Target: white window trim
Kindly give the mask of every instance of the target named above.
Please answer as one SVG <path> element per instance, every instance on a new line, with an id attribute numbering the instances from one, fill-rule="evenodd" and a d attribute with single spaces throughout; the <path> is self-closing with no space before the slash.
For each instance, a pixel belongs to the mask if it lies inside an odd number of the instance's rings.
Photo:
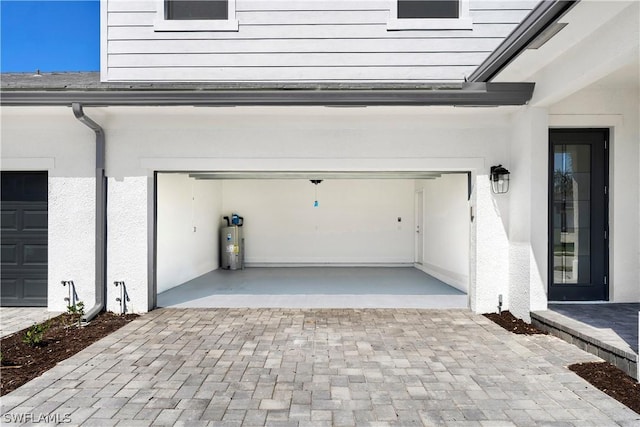
<path id="1" fill-rule="evenodd" d="M 398 0 L 390 0 L 390 16 L 387 25 L 387 30 L 471 30 L 473 27 L 473 22 L 470 16 L 469 7 L 470 0 L 459 0 L 459 18 L 430 18 L 426 19 L 418 18 L 398 18 Z"/>
<path id="2" fill-rule="evenodd" d="M 226 20 L 167 20 L 165 14 L 165 0 L 155 0 L 156 6 L 156 17 L 154 23 L 154 31 L 238 31 L 239 24 L 236 18 L 236 0 L 228 0 L 228 16 Z"/>

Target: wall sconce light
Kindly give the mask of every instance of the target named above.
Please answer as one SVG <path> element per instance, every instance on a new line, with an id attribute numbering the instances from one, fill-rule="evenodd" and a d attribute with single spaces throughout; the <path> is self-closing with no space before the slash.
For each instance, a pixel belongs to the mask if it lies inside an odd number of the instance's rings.
<path id="1" fill-rule="evenodd" d="M 508 192 L 509 188 L 509 182 L 510 172 L 500 164 L 499 165 L 490 167 L 490 174 L 489 178 L 491 182 L 491 186 L 493 194 L 503 194 Z"/>

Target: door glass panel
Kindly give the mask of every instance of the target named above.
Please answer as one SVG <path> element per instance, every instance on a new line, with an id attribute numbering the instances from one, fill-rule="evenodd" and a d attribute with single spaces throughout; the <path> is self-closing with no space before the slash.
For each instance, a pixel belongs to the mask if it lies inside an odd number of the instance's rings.
<path id="1" fill-rule="evenodd" d="M 554 146 L 553 185 L 553 260 L 554 284 L 582 284 L 591 282 L 591 253 L 590 248 L 591 220 L 590 216 L 591 208 L 591 146 L 579 144 Z"/>

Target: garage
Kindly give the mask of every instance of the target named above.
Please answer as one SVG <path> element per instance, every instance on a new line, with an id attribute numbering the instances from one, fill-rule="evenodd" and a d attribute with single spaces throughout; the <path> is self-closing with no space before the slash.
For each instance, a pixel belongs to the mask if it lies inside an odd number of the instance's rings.
<path id="1" fill-rule="evenodd" d="M 158 306 L 193 307 L 353 307 L 468 308 L 469 266 L 469 172 L 460 171 L 255 172 L 156 172 L 156 277 Z M 220 230 L 234 214 L 241 216 L 244 240 L 242 269 L 228 270 L 221 268 L 220 258 L 225 249 L 220 242 Z"/>
<path id="2" fill-rule="evenodd" d="M 1 264 L 2 268 L 1 289 L 1 306 L 8 307 L 47 306 L 48 232 L 48 204 L 47 189 L 48 177 L 47 172 L 11 172 L 3 171 L 1 175 Z"/>

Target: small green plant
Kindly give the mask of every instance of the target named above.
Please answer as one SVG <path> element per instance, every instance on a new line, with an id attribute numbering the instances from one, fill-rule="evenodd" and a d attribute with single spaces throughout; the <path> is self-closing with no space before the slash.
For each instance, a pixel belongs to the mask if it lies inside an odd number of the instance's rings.
<path id="1" fill-rule="evenodd" d="M 72 305 L 67 306 L 67 313 L 73 316 L 77 316 L 78 326 L 79 327 L 81 327 L 81 321 L 82 317 L 84 314 L 84 303 L 81 301 L 79 301 Z"/>
<path id="2" fill-rule="evenodd" d="M 83 314 L 79 312 L 83 311 L 84 307 L 84 303 L 81 301 L 79 301 L 72 305 L 67 306 L 67 313 L 72 315 L 81 314 Z"/>
<path id="3" fill-rule="evenodd" d="M 49 328 L 49 322 L 44 322 L 44 323 L 32 325 L 26 332 L 22 340 L 25 343 L 32 347 L 37 347 L 35 346 L 41 345 L 44 339 L 44 335 Z"/>

